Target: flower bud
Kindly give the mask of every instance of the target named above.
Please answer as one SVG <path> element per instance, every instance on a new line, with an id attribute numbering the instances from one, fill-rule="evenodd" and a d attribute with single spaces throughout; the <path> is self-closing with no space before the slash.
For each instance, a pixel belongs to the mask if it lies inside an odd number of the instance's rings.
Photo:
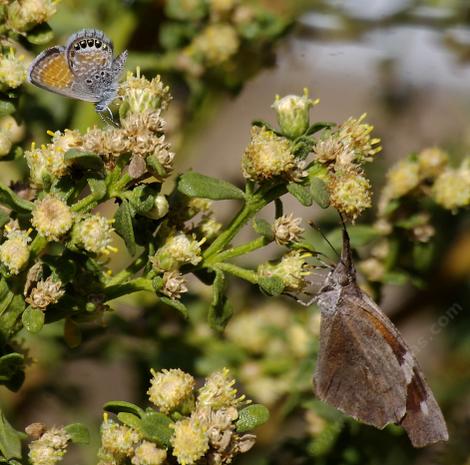
<path id="1" fill-rule="evenodd" d="M 418 162 L 421 176 L 424 178 L 434 178 L 443 172 L 448 163 L 448 157 L 447 153 L 437 147 L 433 147 L 422 150 L 418 155 Z"/>
<path id="2" fill-rule="evenodd" d="M 166 450 L 158 448 L 153 442 L 143 441 L 135 450 L 134 455 L 131 460 L 132 465 L 164 465 L 166 462 L 167 454 Z"/>
<path id="3" fill-rule="evenodd" d="M 276 99 L 272 106 L 276 111 L 279 125 L 282 133 L 287 137 L 292 138 L 296 138 L 305 133 L 309 126 L 310 122 L 309 114 L 310 108 L 318 102 L 308 98 L 308 90 L 304 88 L 304 96 L 290 95 L 281 98 L 276 95 Z"/>
<path id="4" fill-rule="evenodd" d="M 8 26 L 18 32 L 25 32 L 37 25 L 48 21 L 56 12 L 56 8 L 57 0 L 15 0 L 8 6 L 7 13 L 8 20 L 7 21 Z"/>
<path id="5" fill-rule="evenodd" d="M 390 198 L 398 198 L 407 194 L 414 189 L 420 184 L 420 168 L 418 163 L 412 160 L 401 160 L 393 166 L 390 169 L 387 174 L 387 186 Z"/>
<path id="6" fill-rule="evenodd" d="M 238 405 L 246 399 L 244 395 L 237 397 L 237 389 L 233 387 L 236 381 L 231 377 L 228 369 L 225 368 L 221 370 L 210 374 L 205 383 L 199 390 L 199 393 L 197 399 L 197 405 L 200 407 L 209 407 L 213 410 L 217 410 L 223 408 L 233 407 Z"/>
<path id="7" fill-rule="evenodd" d="M 65 454 L 70 437 L 68 433 L 63 429 L 53 428 L 44 433 L 39 439 L 32 441 L 29 445 L 29 452 L 28 456 L 32 465 L 53 465 L 62 460 L 62 458 Z"/>
<path id="8" fill-rule="evenodd" d="M 11 48 L 8 54 L 0 54 L 0 90 L 5 91 L 16 88 L 23 84 L 26 79 L 27 69 L 24 60 L 24 56 L 16 56 L 15 51 Z"/>
<path id="9" fill-rule="evenodd" d="M 293 242 L 297 242 L 301 237 L 304 232 L 304 230 L 300 225 L 302 221 L 302 218 L 294 218 L 292 213 L 289 215 L 283 215 L 275 220 L 272 226 L 272 231 L 274 235 L 274 239 L 278 245 L 286 245 Z"/>
<path id="10" fill-rule="evenodd" d="M 169 210 L 169 205 L 166 196 L 162 194 L 158 194 L 155 198 L 154 203 L 154 207 L 150 210 L 144 213 L 144 216 L 155 220 L 165 217 Z"/>
<path id="11" fill-rule="evenodd" d="M 134 430 L 126 426 L 105 419 L 101 426 L 101 440 L 102 448 L 115 456 L 126 457 L 130 457 L 133 453 L 135 445 L 139 442 L 140 438 L 139 434 Z"/>
<path id="12" fill-rule="evenodd" d="M 201 243 L 181 232 L 179 232 L 167 238 L 167 239 L 163 246 L 159 248 L 154 256 L 150 260 L 153 266 L 156 271 L 167 271 L 174 270 L 183 264 L 190 263 L 193 265 L 197 265 L 202 260 L 200 247 Z"/>
<path id="13" fill-rule="evenodd" d="M 8 224 L 4 227 L 7 231 L 7 239 L 4 243 L 0 245 L 0 260 L 8 269 L 11 274 L 18 274 L 23 267 L 28 262 L 30 254 L 28 244 L 32 240 L 29 236 L 29 232 L 24 231 L 14 228 L 10 228 Z"/>
<path id="14" fill-rule="evenodd" d="M 113 222 L 100 215 L 90 215 L 81 219 L 74 225 L 72 235 L 73 241 L 80 247 L 91 253 L 98 254 L 108 254 L 116 249 L 111 246 L 112 240 L 112 233 L 113 229 L 111 225 Z"/>
<path id="15" fill-rule="evenodd" d="M 181 298 L 181 294 L 188 291 L 185 280 L 182 274 L 176 271 L 168 271 L 163 274 L 163 286 L 160 292 L 173 300 Z"/>
<path id="16" fill-rule="evenodd" d="M 465 207 L 470 204 L 470 177 L 468 173 L 468 169 L 463 165 L 458 169 L 454 169 L 448 168 L 441 174 L 436 179 L 432 189 L 432 194 L 435 201 L 440 205 L 448 210 L 455 211 L 459 208 Z"/>

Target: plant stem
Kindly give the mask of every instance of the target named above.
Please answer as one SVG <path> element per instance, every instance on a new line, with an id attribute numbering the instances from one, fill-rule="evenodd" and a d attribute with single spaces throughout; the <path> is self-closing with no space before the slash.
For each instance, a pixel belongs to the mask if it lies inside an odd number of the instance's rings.
<path id="1" fill-rule="evenodd" d="M 231 274 L 247 281 L 253 284 L 257 284 L 258 280 L 258 276 L 255 271 L 246 269 L 233 264 L 227 263 L 217 263 L 217 269 L 227 272 Z"/>
<path id="2" fill-rule="evenodd" d="M 141 269 L 146 263 L 147 253 L 143 252 L 145 253 L 140 256 L 132 263 L 128 267 L 109 279 L 107 282 L 107 287 L 109 287 L 122 284 L 127 278 L 135 273 Z"/>
<path id="3" fill-rule="evenodd" d="M 252 241 L 234 248 L 229 249 L 211 257 L 210 259 L 206 261 L 207 265 L 225 261 L 227 259 L 246 254 L 262 247 L 263 247 L 271 242 L 269 239 L 263 236 L 260 236 Z"/>
<path id="4" fill-rule="evenodd" d="M 108 301 L 128 294 L 144 290 L 154 292 L 153 284 L 151 280 L 146 278 L 140 277 L 123 284 L 119 284 L 108 286 L 103 289 L 103 293 L 106 297 L 106 301 Z"/>
<path id="5" fill-rule="evenodd" d="M 82 199 L 71 206 L 71 210 L 74 212 L 80 212 L 85 211 L 92 208 L 97 203 L 97 199 L 95 198 L 94 194 L 89 194 Z"/>

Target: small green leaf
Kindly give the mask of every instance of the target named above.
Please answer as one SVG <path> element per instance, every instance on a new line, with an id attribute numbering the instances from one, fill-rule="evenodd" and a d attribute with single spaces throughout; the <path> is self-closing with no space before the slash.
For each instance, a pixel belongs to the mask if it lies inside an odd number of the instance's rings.
<path id="1" fill-rule="evenodd" d="M 336 125 L 335 123 L 329 122 L 317 122 L 309 127 L 306 132 L 307 135 L 311 135 L 324 129 L 328 129 Z"/>
<path id="2" fill-rule="evenodd" d="M 270 414 L 268 409 L 264 405 L 258 404 L 253 404 L 246 407 L 239 412 L 239 417 L 236 423 L 237 433 L 244 433 L 252 430 L 268 421 Z"/>
<path id="3" fill-rule="evenodd" d="M 329 193 L 327 189 L 326 183 L 321 179 L 315 176 L 310 179 L 310 192 L 314 201 L 322 208 L 325 209 L 329 207 L 330 203 Z"/>
<path id="4" fill-rule="evenodd" d="M 124 424 L 138 431 L 142 430 L 141 429 L 141 421 L 139 417 L 131 413 L 125 412 L 121 412 L 117 414 L 118 419 Z"/>
<path id="5" fill-rule="evenodd" d="M 24 380 L 24 365 L 25 367 L 24 355 L 14 352 L 6 354 L 0 357 L 0 384 L 5 386 L 9 389 L 13 391 L 17 391 L 21 386 Z"/>
<path id="6" fill-rule="evenodd" d="M 282 294 L 285 288 L 283 280 L 277 276 L 273 276 L 269 277 L 259 277 L 258 281 L 259 287 L 269 295 L 274 296 L 278 296 Z"/>
<path id="7" fill-rule="evenodd" d="M 114 225 L 116 232 L 124 239 L 127 248 L 130 254 L 133 255 L 136 253 L 136 245 L 134 232 L 132 220 L 132 215 L 130 206 L 127 200 L 123 200 L 121 204 L 117 210 L 114 217 L 115 221 Z"/>
<path id="8" fill-rule="evenodd" d="M 79 444 L 88 444 L 90 440 L 89 432 L 86 426 L 80 423 L 74 423 L 68 425 L 64 427 L 65 430 L 70 436 L 72 443 Z"/>
<path id="9" fill-rule="evenodd" d="M 427 270 L 431 266 L 434 255 L 434 244 L 430 243 L 416 243 L 413 248 L 413 264 L 415 269 L 419 271 L 423 271 Z"/>
<path id="10" fill-rule="evenodd" d="M 102 169 L 104 165 L 102 160 L 100 156 L 93 153 L 84 151 L 77 149 L 71 149 L 66 152 L 64 157 L 66 161 L 72 161 L 76 165 L 80 166 L 84 168 L 94 170 L 98 170 Z"/>
<path id="11" fill-rule="evenodd" d="M 244 200 L 244 195 L 243 191 L 226 181 L 221 180 L 190 171 L 180 176 L 177 185 L 180 192 L 190 197 L 197 197 L 215 200 L 232 199 Z"/>
<path id="12" fill-rule="evenodd" d="M 100 179 L 90 178 L 88 178 L 87 181 L 90 188 L 91 192 L 96 200 L 98 201 L 102 199 L 106 196 L 107 190 L 107 186 L 105 181 Z"/>
<path id="13" fill-rule="evenodd" d="M 20 433 L 13 428 L 9 423 L 2 412 L 0 412 L 0 451 L 5 459 L 9 460 L 13 458 L 21 459 L 21 446 Z"/>
<path id="14" fill-rule="evenodd" d="M 106 411 L 111 413 L 118 414 L 122 412 L 130 413 L 135 415 L 141 418 L 146 412 L 138 406 L 129 402 L 123 401 L 110 401 L 105 404 L 103 408 Z"/>
<path id="15" fill-rule="evenodd" d="M 178 300 L 169 298 L 164 296 L 159 296 L 160 300 L 167 305 L 179 311 L 184 317 L 184 318 L 188 318 L 189 314 L 187 307 L 180 301 Z"/>
<path id="16" fill-rule="evenodd" d="M 309 187 L 300 184 L 294 183 L 290 183 L 287 185 L 287 189 L 303 206 L 311 206 L 313 201 L 312 195 Z"/>
<path id="17" fill-rule="evenodd" d="M 33 203 L 20 197 L 13 191 L 8 187 L 2 183 L 0 183 L 0 203 L 6 206 L 19 213 L 26 213 L 31 211 L 33 207 Z"/>
<path id="18" fill-rule="evenodd" d="M 216 270 L 216 276 L 213 285 L 213 295 L 211 305 L 209 306 L 208 317 L 209 326 L 217 331 L 223 331 L 233 313 L 233 309 L 227 298 L 225 291 L 225 276 L 223 272 L 219 270 Z"/>
<path id="19" fill-rule="evenodd" d="M 39 309 L 28 306 L 25 310 L 22 315 L 22 321 L 25 328 L 31 333 L 35 334 L 39 332 L 43 328 L 45 319 L 45 315 L 43 311 Z"/>
<path id="20" fill-rule="evenodd" d="M 24 312 L 25 306 L 24 300 L 22 296 L 16 293 L 11 300 L 6 310 L 2 313 L 2 317 L 0 319 L 0 330 L 2 334 L 8 338 L 15 332 L 18 324 L 18 320 L 20 319 L 23 312 Z"/>
<path id="21" fill-rule="evenodd" d="M 45 44 L 49 42 L 54 38 L 54 34 L 50 26 L 46 23 L 41 23 L 28 32 L 26 35 L 27 40 L 32 44 L 37 45 L 41 45 Z"/>
<path id="22" fill-rule="evenodd" d="M 273 240 L 274 234 L 273 236 L 272 226 L 269 222 L 263 219 L 255 219 L 253 222 L 253 227 L 255 231 L 256 232 L 271 241 Z"/>
<path id="23" fill-rule="evenodd" d="M 147 167 L 150 173 L 157 177 L 166 177 L 168 173 L 158 160 L 157 156 L 156 155 L 152 155 L 148 157 L 147 156 L 146 161 Z"/>
<path id="24" fill-rule="evenodd" d="M 149 411 L 144 414 L 141 420 L 141 431 L 144 437 L 149 440 L 155 442 L 160 446 L 166 447 L 170 445 L 170 441 L 174 430 L 169 426 L 173 423 L 171 419 L 164 414 L 152 411 Z"/>
<path id="25" fill-rule="evenodd" d="M 6 100 L 0 100 L 0 117 L 6 116 L 11 114 L 15 112 L 15 106 L 10 101 Z"/>
<path id="26" fill-rule="evenodd" d="M 64 339 L 67 345 L 71 348 L 76 348 L 81 345 L 82 338 L 81 331 L 79 325 L 75 321 L 70 318 L 66 318 L 64 325 Z"/>

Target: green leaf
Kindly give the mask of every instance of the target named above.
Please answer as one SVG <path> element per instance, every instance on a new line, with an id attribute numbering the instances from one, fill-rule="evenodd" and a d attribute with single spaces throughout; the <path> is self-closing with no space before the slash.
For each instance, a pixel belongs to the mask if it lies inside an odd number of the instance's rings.
<path id="1" fill-rule="evenodd" d="M 87 181 L 90 188 L 91 192 L 96 200 L 98 201 L 102 199 L 106 196 L 107 190 L 107 186 L 105 181 L 100 179 L 90 178 L 88 178 Z"/>
<path id="2" fill-rule="evenodd" d="M 124 424 L 138 431 L 142 430 L 141 429 L 141 421 L 139 417 L 131 413 L 125 412 L 121 412 L 117 414 L 118 419 Z"/>
<path id="3" fill-rule="evenodd" d="M 129 402 L 123 401 L 110 401 L 105 404 L 103 408 L 106 411 L 111 413 L 118 414 L 122 412 L 131 413 L 141 418 L 146 412 L 138 406 Z"/>
<path id="4" fill-rule="evenodd" d="M 216 270 L 216 276 L 213 285 L 213 295 L 211 305 L 209 306 L 208 317 L 209 326 L 217 331 L 223 331 L 233 313 L 233 309 L 227 298 L 225 291 L 225 276 L 223 272 L 219 270 Z"/>
<path id="5" fill-rule="evenodd" d="M 276 276 L 269 277 L 259 277 L 258 281 L 259 287 L 269 295 L 274 296 L 278 296 L 282 294 L 284 290 L 284 282 L 280 277 Z"/>
<path id="6" fill-rule="evenodd" d="M 221 180 L 190 171 L 190 172 L 185 173 L 179 177 L 177 187 L 180 192 L 190 197 L 197 197 L 215 200 L 232 199 L 244 200 L 244 195 L 243 191 L 226 181 Z"/>
<path id="7" fill-rule="evenodd" d="M 6 281 L 3 277 L 0 277 L 0 314 L 1 316 L 6 309 L 7 309 L 10 304 L 12 300 L 14 295 L 10 290 Z"/>
<path id="8" fill-rule="evenodd" d="M 330 128 L 334 126 L 336 126 L 336 124 L 331 122 L 317 122 L 309 127 L 306 132 L 307 135 L 311 135 L 324 129 Z"/>
<path id="9" fill-rule="evenodd" d="M 24 379 L 24 365 L 25 367 L 24 355 L 14 352 L 6 354 L 0 357 L 0 384 L 7 386 L 11 391 L 17 391 L 21 386 Z"/>
<path id="10" fill-rule="evenodd" d="M 64 325 L 64 339 L 67 345 L 71 348 L 76 348 L 81 345 L 82 338 L 81 331 L 79 325 L 75 321 L 70 318 L 66 318 Z"/>
<path id="11" fill-rule="evenodd" d="M 236 428 L 238 433 L 244 433 L 252 430 L 268 421 L 270 414 L 268 409 L 264 405 L 258 404 L 253 404 L 246 407 L 239 412 L 239 417 L 236 423 Z"/>
<path id="12" fill-rule="evenodd" d="M 28 306 L 25 310 L 22 315 L 22 321 L 25 328 L 31 333 L 35 334 L 39 332 L 43 328 L 45 319 L 45 315 L 43 311 L 39 309 Z"/>
<path id="13" fill-rule="evenodd" d="M 74 423 L 68 425 L 64 427 L 65 431 L 69 434 L 72 442 L 76 444 L 88 444 L 90 441 L 90 437 L 88 429 L 86 426 L 80 423 Z"/>
<path id="14" fill-rule="evenodd" d="M 165 296 L 159 296 L 160 300 L 167 305 L 177 310 L 186 318 L 188 318 L 189 314 L 187 307 L 180 301 L 178 300 L 169 298 Z"/>
<path id="15" fill-rule="evenodd" d="M 15 106 L 10 101 L 6 100 L 0 100 L 0 117 L 6 116 L 11 114 L 15 112 Z"/>
<path id="16" fill-rule="evenodd" d="M 0 329 L 3 335 L 8 339 L 17 329 L 17 325 L 20 318 L 25 308 L 25 304 L 22 295 L 14 295 L 10 303 L 7 308 L 3 313 L 0 319 Z"/>
<path id="17" fill-rule="evenodd" d="M 0 412 L 0 450 L 4 458 L 8 460 L 14 458 L 21 459 L 21 446 L 20 433 L 13 428 L 9 423 L 2 412 Z"/>
<path id="18" fill-rule="evenodd" d="M 312 195 L 309 187 L 300 184 L 294 183 L 290 183 L 287 185 L 287 189 L 303 206 L 311 206 L 313 201 Z"/>
<path id="19" fill-rule="evenodd" d="M 114 217 L 115 221 L 114 226 L 116 231 L 124 240 L 127 248 L 130 254 L 133 255 L 136 253 L 136 244 L 132 220 L 132 214 L 130 206 L 127 200 L 123 200 L 121 204 L 117 210 Z"/>
<path id="20" fill-rule="evenodd" d="M 434 255 L 434 245 L 431 243 L 416 243 L 413 248 L 413 264 L 416 270 L 421 271 L 425 271 L 431 266 Z"/>
<path id="21" fill-rule="evenodd" d="M 102 160 L 100 156 L 93 153 L 84 151 L 77 149 L 69 149 L 65 154 L 64 158 L 68 161 L 72 161 L 76 165 L 80 166 L 84 168 L 94 170 L 98 170 L 102 169 L 104 165 Z"/>
<path id="22" fill-rule="evenodd" d="M 32 44 L 37 45 L 41 45 L 45 44 L 49 42 L 54 38 L 54 34 L 50 26 L 46 23 L 41 23 L 28 32 L 26 35 L 27 40 Z"/>
<path id="23" fill-rule="evenodd" d="M 330 203 L 329 193 L 327 189 L 326 183 L 321 179 L 315 176 L 310 178 L 310 192 L 314 201 L 322 208 L 325 209 L 329 207 Z"/>
<path id="24" fill-rule="evenodd" d="M 263 219 L 255 219 L 253 222 L 253 227 L 255 231 L 256 232 L 271 241 L 272 241 L 274 237 L 271 223 Z"/>
<path id="25" fill-rule="evenodd" d="M 2 183 L 0 183 L 0 203 L 6 206 L 19 213 L 26 213 L 31 211 L 33 207 L 33 203 L 20 197 L 13 191 L 8 187 Z"/>
<path id="26" fill-rule="evenodd" d="M 147 156 L 146 161 L 147 167 L 150 173 L 158 178 L 159 177 L 166 177 L 168 173 L 158 160 L 157 156 L 156 155 L 152 155 L 148 157 Z"/>
<path id="27" fill-rule="evenodd" d="M 145 439 L 155 442 L 160 446 L 166 447 L 170 445 L 170 441 L 174 430 L 169 426 L 173 423 L 171 419 L 164 414 L 152 411 L 149 411 L 144 414 L 141 420 L 141 431 Z"/>
<path id="28" fill-rule="evenodd" d="M 401 285 L 405 284 L 410 281 L 409 280 L 410 278 L 408 274 L 409 273 L 397 271 L 390 271 L 385 273 L 382 279 L 382 282 L 388 284 Z"/>

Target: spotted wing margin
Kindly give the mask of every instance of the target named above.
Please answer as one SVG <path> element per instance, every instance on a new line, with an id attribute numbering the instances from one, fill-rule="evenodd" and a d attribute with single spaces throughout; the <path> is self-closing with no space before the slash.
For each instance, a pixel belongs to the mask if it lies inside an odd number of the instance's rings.
<path id="1" fill-rule="evenodd" d="M 380 309 L 366 294 L 362 293 L 362 299 L 353 296 L 352 299 L 363 314 L 383 337 L 391 348 L 404 374 L 407 383 L 406 406 L 406 413 L 400 423 L 406 431 L 414 447 L 422 447 L 436 442 L 449 440 L 447 429 L 442 413 L 426 380 L 414 356 L 397 329 L 389 319 Z"/>
<path id="2" fill-rule="evenodd" d="M 65 48 L 57 46 L 45 50 L 34 59 L 30 66 L 28 73 L 28 81 L 39 87 L 67 97 L 93 102 L 97 101 L 97 97 L 84 86 L 77 82 L 67 63 L 65 55 Z"/>
<path id="3" fill-rule="evenodd" d="M 314 379 L 316 395 L 324 401 L 333 405 L 346 414 L 356 419 L 381 429 L 390 423 L 399 423 L 405 415 L 407 387 L 405 376 L 391 347 L 367 318 L 363 318 L 362 300 L 352 296 L 343 289 L 334 312 L 322 310 L 320 337 L 320 347 Z"/>

